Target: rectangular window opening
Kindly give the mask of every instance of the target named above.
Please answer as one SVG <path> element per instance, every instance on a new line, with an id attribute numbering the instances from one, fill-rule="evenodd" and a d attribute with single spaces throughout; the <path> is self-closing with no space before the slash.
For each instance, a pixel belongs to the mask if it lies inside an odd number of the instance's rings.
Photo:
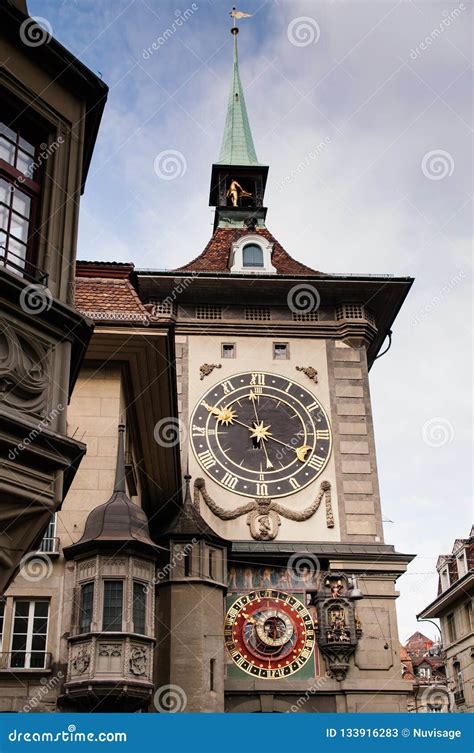
<path id="1" fill-rule="evenodd" d="M 224 358 L 235 358 L 236 356 L 236 347 L 234 343 L 222 343 L 221 350 L 221 357 Z"/>
<path id="2" fill-rule="evenodd" d="M 289 347 L 288 343 L 273 343 L 273 360 L 287 360 L 289 357 Z"/>
<path id="3" fill-rule="evenodd" d="M 106 632 L 122 631 L 123 605 L 123 581 L 115 580 L 105 580 L 104 585 L 103 620 L 102 630 Z"/>

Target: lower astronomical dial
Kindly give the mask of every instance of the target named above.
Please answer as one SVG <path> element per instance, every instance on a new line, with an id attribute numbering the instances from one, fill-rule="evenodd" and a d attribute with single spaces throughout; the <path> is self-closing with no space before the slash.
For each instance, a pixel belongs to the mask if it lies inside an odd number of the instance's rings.
<path id="1" fill-rule="evenodd" d="M 310 658 L 313 652 L 315 641 L 314 627 L 312 617 L 302 602 L 293 595 L 273 589 L 266 589 L 252 592 L 239 598 L 228 610 L 225 623 L 225 640 L 227 649 L 234 663 L 242 670 L 251 675 L 266 679 L 284 678 L 300 670 Z"/>

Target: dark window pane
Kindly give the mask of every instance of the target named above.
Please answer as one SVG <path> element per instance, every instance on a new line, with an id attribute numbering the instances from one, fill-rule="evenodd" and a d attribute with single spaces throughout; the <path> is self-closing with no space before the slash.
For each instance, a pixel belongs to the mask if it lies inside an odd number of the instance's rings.
<path id="1" fill-rule="evenodd" d="M 134 582 L 133 587 L 133 614 L 134 632 L 141 634 L 145 634 L 146 630 L 146 586 L 143 584 L 138 582 Z"/>
<path id="2" fill-rule="evenodd" d="M 43 668 L 45 663 L 45 652 L 33 652 L 26 658 L 30 660 L 29 664 L 31 668 Z"/>
<path id="3" fill-rule="evenodd" d="M 79 630 L 81 633 L 90 631 L 91 622 L 92 620 L 93 603 L 94 583 L 87 583 L 82 586 L 81 593 L 79 611 Z"/>
<path id="4" fill-rule="evenodd" d="M 13 668 L 20 668 L 25 667 L 26 655 L 23 651 L 19 653 L 13 653 L 11 659 L 10 666 Z"/>
<path id="5" fill-rule="evenodd" d="M 35 617 L 48 617 L 49 611 L 49 602 L 47 601 L 36 601 L 35 604 Z"/>
<path id="6" fill-rule="evenodd" d="M 105 631 L 122 631 L 123 590 L 123 581 L 104 581 L 104 596 L 103 619 L 103 624 L 102 629 Z"/>
<path id="7" fill-rule="evenodd" d="M 26 634 L 17 634 L 15 633 L 12 639 L 12 651 L 26 651 L 26 644 L 27 638 Z"/>
<path id="8" fill-rule="evenodd" d="M 14 620 L 14 632 L 17 633 L 25 633 L 26 635 L 28 628 L 28 619 L 26 618 L 16 616 Z"/>
<path id="9" fill-rule="evenodd" d="M 15 615 L 18 616 L 28 616 L 30 603 L 29 601 L 21 601 L 19 600 L 15 602 Z"/>
<path id="10" fill-rule="evenodd" d="M 44 650 L 46 646 L 46 634 L 41 635 L 37 634 L 33 634 L 31 646 L 32 651 L 37 651 Z"/>

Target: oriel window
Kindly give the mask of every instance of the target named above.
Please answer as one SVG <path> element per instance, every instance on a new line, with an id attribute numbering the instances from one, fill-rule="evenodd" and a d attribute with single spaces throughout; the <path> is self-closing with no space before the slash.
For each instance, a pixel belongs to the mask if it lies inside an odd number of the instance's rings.
<path id="1" fill-rule="evenodd" d="M 114 631 L 122 631 L 123 613 L 123 581 L 117 580 L 104 580 L 103 620 L 102 630 L 107 632 Z"/>

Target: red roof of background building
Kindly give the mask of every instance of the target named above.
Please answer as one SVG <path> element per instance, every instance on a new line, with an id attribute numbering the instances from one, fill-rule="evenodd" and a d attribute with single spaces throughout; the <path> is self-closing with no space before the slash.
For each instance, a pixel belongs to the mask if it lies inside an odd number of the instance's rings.
<path id="1" fill-rule="evenodd" d="M 273 243 L 272 264 L 280 275 L 306 275 L 326 277 L 324 273 L 319 272 L 293 259 L 266 228 L 256 228 L 256 230 L 250 230 L 239 228 L 217 228 L 203 252 L 189 263 L 174 271 L 215 272 L 230 272 L 230 257 L 232 244 L 244 235 L 256 233 Z"/>
<path id="2" fill-rule="evenodd" d="M 98 262 L 84 262 L 80 261 L 76 266 L 75 305 L 83 314 L 96 321 L 144 321 L 149 319 L 149 313 L 141 301 L 130 279 L 134 269 L 133 264 Z"/>

